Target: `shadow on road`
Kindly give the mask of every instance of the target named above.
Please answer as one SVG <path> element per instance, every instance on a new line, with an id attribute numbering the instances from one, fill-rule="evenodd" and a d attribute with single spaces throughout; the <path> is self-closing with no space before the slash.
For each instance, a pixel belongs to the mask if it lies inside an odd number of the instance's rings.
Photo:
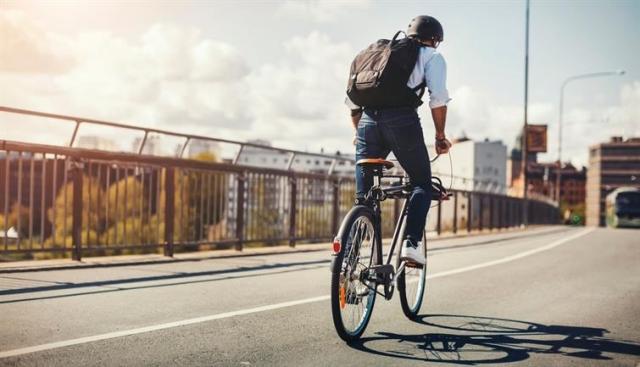
<path id="1" fill-rule="evenodd" d="M 179 285 L 221 281 L 223 280 L 264 276 L 313 269 L 326 267 L 330 260 L 320 260 L 267 264 L 255 266 L 243 266 L 225 269 L 212 270 L 195 272 L 179 272 L 170 274 L 107 280 L 72 283 L 58 283 L 54 281 L 52 285 L 2 290 L 0 292 L 0 296 L 6 295 L 25 294 L 32 295 L 41 292 L 70 290 L 75 289 L 104 288 L 96 291 L 89 290 L 77 293 L 70 293 L 41 297 L 31 297 L 22 299 L 0 300 L 0 304 L 24 302 L 37 300 L 59 298 L 102 293 L 173 286 Z M 220 276 L 215 278 L 193 279 L 193 277 Z M 164 282 L 159 284 L 145 284 L 159 281 Z M 256 272 L 266 270 L 270 272 Z"/>
<path id="2" fill-rule="evenodd" d="M 472 365 L 506 363 L 526 360 L 533 354 L 541 354 L 572 357 L 595 360 L 609 360 L 614 358 L 609 354 L 621 354 L 640 357 L 640 344 L 632 341 L 616 340 L 603 336 L 610 332 L 606 329 L 574 326 L 546 325 L 523 321 L 485 317 L 453 315 L 425 315 L 418 322 L 442 332 L 410 335 L 404 335 L 380 331 L 376 336 L 361 339 L 359 342 L 351 344 L 353 348 L 379 355 L 408 360 Z"/>

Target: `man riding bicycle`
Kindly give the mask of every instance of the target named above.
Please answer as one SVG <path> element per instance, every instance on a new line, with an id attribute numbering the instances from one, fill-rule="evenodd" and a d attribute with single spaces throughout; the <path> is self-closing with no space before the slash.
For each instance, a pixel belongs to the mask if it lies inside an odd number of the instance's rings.
<path id="1" fill-rule="evenodd" d="M 437 154 L 446 154 L 451 146 L 445 135 L 447 104 L 450 100 L 446 85 L 446 64 L 444 58 L 436 49 L 443 40 L 443 28 L 435 18 L 428 16 L 418 16 L 411 20 L 406 33 L 407 39 L 396 41 L 397 36 L 386 45 L 388 53 L 380 52 L 381 46 L 371 52 L 375 44 L 357 56 L 351 69 L 348 94 L 345 102 L 351 111 L 351 120 L 355 130 L 356 160 L 367 158 L 384 158 L 392 151 L 409 177 L 413 190 L 408 203 L 406 229 L 401 254 L 401 260 L 421 264 L 425 263 L 424 255 L 418 250 L 431 200 L 431 172 L 430 163 L 417 110 L 425 87 L 429 92 L 429 104 L 435 128 L 435 148 Z M 356 169 L 356 203 L 364 203 L 366 195 L 373 184 L 373 173 L 359 164 Z M 369 98 L 371 102 L 357 103 L 368 100 L 364 95 L 376 87 L 393 84 L 393 78 L 402 75 L 402 61 L 406 64 L 408 79 L 402 90 L 396 88 L 394 92 L 383 91 L 382 98 Z M 358 63 L 369 63 L 367 67 L 359 67 Z M 384 70 L 371 71 L 380 65 Z M 371 69 L 371 59 L 375 63 Z M 381 58 L 382 62 L 377 61 L 376 57 Z M 370 78 L 376 78 L 373 84 Z"/>

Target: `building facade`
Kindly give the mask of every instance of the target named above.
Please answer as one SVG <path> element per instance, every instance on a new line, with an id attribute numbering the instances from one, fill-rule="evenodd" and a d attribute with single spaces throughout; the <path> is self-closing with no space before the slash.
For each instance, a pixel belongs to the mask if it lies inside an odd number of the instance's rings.
<path id="1" fill-rule="evenodd" d="M 586 224 L 590 226 L 603 226 L 605 222 L 605 197 L 611 192 L 617 188 L 625 186 L 630 187 L 640 187 L 640 138 L 632 138 L 624 140 L 620 137 L 613 137 L 610 142 L 600 144 L 590 147 L 589 156 L 589 167 L 586 184 Z"/>
<path id="2" fill-rule="evenodd" d="M 556 188 L 558 168 L 557 162 L 547 163 L 529 162 L 528 167 L 528 180 L 529 192 L 539 194 L 550 198 L 566 206 L 571 207 L 584 204 L 586 195 L 586 180 L 587 168 L 578 169 L 570 163 L 564 163 L 561 169 L 560 200 L 558 200 Z"/>
<path id="3" fill-rule="evenodd" d="M 270 142 L 263 140 L 252 140 L 248 142 L 251 143 L 266 146 L 264 149 L 250 146 L 244 147 L 236 163 L 242 165 L 278 169 L 286 169 L 290 159 L 290 153 L 277 151 L 267 148 L 271 146 Z M 292 165 L 292 170 L 296 171 L 316 173 L 327 173 L 333 164 L 333 159 L 314 156 L 305 156 L 301 154 L 296 156 Z M 333 168 L 334 173 L 340 175 L 352 176 L 355 171 L 355 165 L 353 161 L 349 160 L 338 160 Z"/>
<path id="4" fill-rule="evenodd" d="M 446 185 L 453 175 L 452 189 L 472 191 L 481 191 L 505 194 L 507 186 L 506 170 L 507 166 L 507 147 L 500 141 L 473 141 L 465 138 L 454 141 L 454 146 L 451 150 L 451 163 L 447 156 L 440 157 L 432 163 L 432 173 L 442 179 Z M 433 152 L 434 148 L 430 146 L 428 151 Z"/>

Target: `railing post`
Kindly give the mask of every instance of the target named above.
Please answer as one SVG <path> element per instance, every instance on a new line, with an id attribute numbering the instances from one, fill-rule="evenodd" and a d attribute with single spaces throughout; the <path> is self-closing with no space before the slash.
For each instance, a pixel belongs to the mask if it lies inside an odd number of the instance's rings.
<path id="1" fill-rule="evenodd" d="M 506 197 L 505 200 L 505 226 L 506 228 L 510 228 L 511 226 L 511 205 L 510 198 Z"/>
<path id="2" fill-rule="evenodd" d="M 244 219 L 245 211 L 245 171 L 237 174 L 237 189 L 236 212 L 236 237 L 237 241 L 235 247 L 236 251 L 242 251 L 244 242 L 244 233 L 245 217 Z"/>
<path id="3" fill-rule="evenodd" d="M 174 168 L 166 168 L 165 173 L 165 208 L 164 219 L 165 233 L 164 256 L 173 257 L 174 249 L 174 236 L 175 190 L 175 172 Z"/>
<path id="4" fill-rule="evenodd" d="M 457 233 L 457 229 L 458 223 L 457 224 L 458 218 L 458 191 L 454 191 L 454 206 L 453 219 L 453 223 L 452 230 L 453 234 L 456 234 Z"/>
<path id="5" fill-rule="evenodd" d="M 289 224 L 289 247 L 295 247 L 296 240 L 296 228 L 297 194 L 297 181 L 295 176 L 290 177 L 290 186 L 291 190 L 290 201 Z"/>
<path id="6" fill-rule="evenodd" d="M 438 236 L 441 235 L 441 226 L 442 208 L 442 200 L 439 200 L 439 203 L 437 207 L 437 234 Z"/>
<path id="7" fill-rule="evenodd" d="M 495 197 L 493 194 L 489 194 L 489 229 L 491 232 L 494 228 L 494 215 Z"/>
<path id="8" fill-rule="evenodd" d="M 472 196 L 471 192 L 467 192 L 468 199 L 467 202 L 467 233 L 470 233 L 472 229 Z"/>
<path id="9" fill-rule="evenodd" d="M 338 230 L 339 216 L 339 190 L 340 180 L 336 179 L 332 181 L 333 183 L 333 197 L 332 220 L 332 234 L 336 235 Z"/>
<path id="10" fill-rule="evenodd" d="M 509 227 L 507 223 L 508 219 L 509 221 L 509 216 L 508 212 L 509 208 L 509 204 L 506 197 L 503 197 L 500 202 L 500 207 L 502 208 L 500 218 L 500 224 L 503 229 Z"/>
<path id="11" fill-rule="evenodd" d="M 520 226 L 524 225 L 524 199 L 518 199 L 518 226 Z"/>
<path id="12" fill-rule="evenodd" d="M 83 176 L 82 163 L 77 161 L 72 162 L 73 192 L 72 221 L 72 237 L 73 247 L 72 258 L 73 260 L 80 261 L 82 257 L 82 222 L 83 200 Z"/>
<path id="13" fill-rule="evenodd" d="M 481 194 L 479 194 L 479 228 L 478 226 L 479 231 L 482 231 L 483 230 L 484 214 L 484 196 Z"/>
<path id="14" fill-rule="evenodd" d="M 496 213 L 496 226 L 499 230 L 502 229 L 503 217 L 503 201 L 502 197 L 498 196 L 496 196 L 496 206 L 497 204 Z"/>

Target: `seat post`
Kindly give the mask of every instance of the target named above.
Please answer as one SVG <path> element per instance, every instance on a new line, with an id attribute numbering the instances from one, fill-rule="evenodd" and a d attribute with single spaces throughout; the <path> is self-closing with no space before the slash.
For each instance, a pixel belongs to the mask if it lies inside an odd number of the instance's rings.
<path id="1" fill-rule="evenodd" d="M 373 184 L 374 186 L 378 186 L 381 184 L 382 168 L 383 167 L 377 167 L 373 169 L 374 178 L 373 176 Z"/>

